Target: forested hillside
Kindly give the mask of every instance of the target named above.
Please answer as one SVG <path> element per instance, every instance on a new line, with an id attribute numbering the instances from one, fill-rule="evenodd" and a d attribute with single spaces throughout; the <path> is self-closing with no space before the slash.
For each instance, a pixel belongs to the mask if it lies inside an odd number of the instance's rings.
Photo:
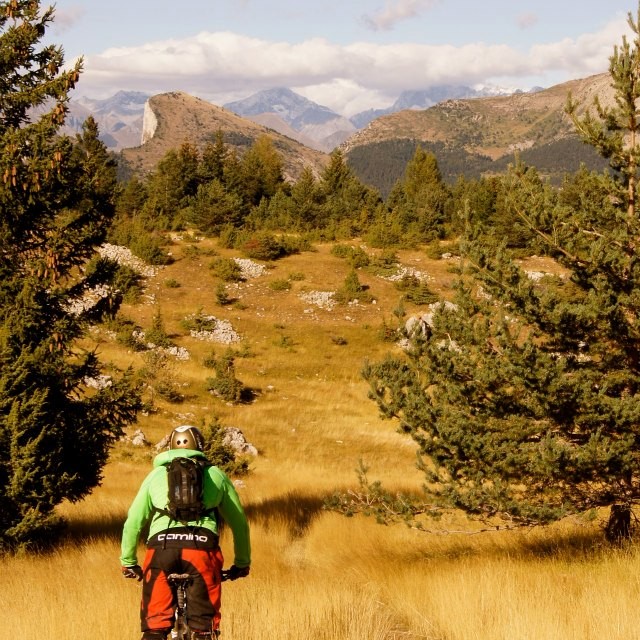
<path id="1" fill-rule="evenodd" d="M 396 139 L 357 146 L 350 151 L 346 157 L 347 163 L 362 182 L 379 190 L 386 198 L 397 181 L 401 179 L 407 164 L 420 146 L 435 155 L 446 184 L 453 185 L 461 175 L 467 179 L 479 179 L 484 176 L 505 173 L 510 165 L 519 160 L 538 169 L 541 175 L 549 179 L 553 185 L 559 186 L 566 174 L 575 173 L 583 163 L 588 170 L 601 171 L 608 167 L 608 163 L 591 148 L 574 136 L 569 136 L 557 141 L 507 154 L 497 159 L 471 152 L 459 147 L 451 147 L 442 142 L 423 142 L 414 140 Z"/>

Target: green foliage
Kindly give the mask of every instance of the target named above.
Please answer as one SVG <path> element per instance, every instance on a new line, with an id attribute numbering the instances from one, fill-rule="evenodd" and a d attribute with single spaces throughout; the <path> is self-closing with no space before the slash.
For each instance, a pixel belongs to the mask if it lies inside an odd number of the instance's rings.
<path id="1" fill-rule="evenodd" d="M 189 209 L 196 195 L 200 182 L 198 172 L 198 168 L 200 160 L 198 151 L 192 143 L 184 142 L 178 150 L 170 150 L 158 164 L 153 174 L 149 177 L 147 191 L 149 195 L 143 207 L 143 212 L 151 219 L 165 219 L 167 228 L 175 228 L 174 221 L 179 219 L 181 212 Z"/>
<path id="2" fill-rule="evenodd" d="M 166 241 L 163 235 L 156 230 L 154 224 L 143 217 L 134 219 L 120 215 L 109 230 L 108 241 L 114 244 L 128 247 L 138 258 L 151 265 L 164 265 L 171 264 L 172 260 L 165 249 Z"/>
<path id="3" fill-rule="evenodd" d="M 626 512 L 640 500 L 638 429 L 640 422 L 640 275 L 636 249 L 640 226 L 635 210 L 635 180 L 640 149 L 635 143 L 640 66 L 640 5 L 637 22 L 630 21 L 636 37 L 631 48 L 625 41 L 610 60 L 616 98 L 615 106 L 605 109 L 596 103 L 599 120 L 588 114 L 580 119 L 572 101 L 568 107 L 582 136 L 612 162 L 613 177 L 582 171 L 567 183 L 567 193 L 553 194 L 532 170 L 519 163 L 510 171 L 499 195 L 504 235 L 496 242 L 482 232 L 482 225 L 467 225 L 461 252 L 464 266 L 456 286 L 455 306 L 442 305 L 434 311 L 430 335 L 413 339 L 405 356 L 390 355 L 381 362 L 366 365 L 363 374 L 384 417 L 398 419 L 399 429 L 417 441 L 428 503 L 438 510 L 454 508 L 495 524 L 508 521 L 511 526 L 550 523 L 571 514 L 612 506 L 611 516 Z M 513 261 L 506 219 L 519 220 L 524 233 L 530 234 L 566 270 L 567 278 L 549 275 L 540 281 L 533 280 Z M 609 534 L 612 538 L 628 535 L 623 519 L 610 521 Z"/>
<path id="4" fill-rule="evenodd" d="M 354 247 L 342 244 L 335 244 L 331 250 L 331 254 L 337 257 L 346 259 L 353 268 L 357 269 L 368 266 L 370 262 L 370 257 L 362 247 Z"/>
<path id="5" fill-rule="evenodd" d="M 249 258 L 258 260 L 269 261 L 273 261 L 287 256 L 296 254 L 308 248 L 308 243 L 306 239 L 295 236 L 276 236 L 267 232 L 258 232 L 244 238 L 242 242 L 238 244 L 238 248 Z"/>
<path id="6" fill-rule="evenodd" d="M 207 331 L 214 331 L 217 325 L 217 321 L 213 316 L 204 313 L 202 309 L 198 309 L 195 313 L 184 318 L 181 322 L 183 328 L 188 332 L 192 331 L 196 332 Z"/>
<path id="7" fill-rule="evenodd" d="M 225 427 L 215 418 L 209 423 L 204 425 L 201 430 L 205 442 L 204 451 L 207 458 L 210 462 L 224 471 L 227 475 L 234 476 L 241 476 L 249 473 L 249 458 L 246 456 L 239 456 L 230 445 L 225 443 Z"/>
<path id="8" fill-rule="evenodd" d="M 175 375 L 173 363 L 169 356 L 164 352 L 158 349 L 152 349 L 145 352 L 143 356 L 144 362 L 144 367 L 138 371 L 138 375 L 145 383 L 150 394 L 150 400 L 151 406 L 155 401 L 155 397 L 158 396 L 171 403 L 180 403 L 184 401 L 184 396 Z"/>
<path id="9" fill-rule="evenodd" d="M 370 469 L 360 460 L 356 472 L 358 477 L 359 489 L 346 494 L 337 492 L 330 496 L 325 502 L 326 508 L 343 514 L 350 517 L 359 513 L 373 517 L 381 524 L 387 524 L 391 522 L 402 522 L 415 528 L 423 528 L 417 517 L 429 510 L 428 506 L 421 502 L 419 497 L 406 494 L 387 492 L 379 481 L 369 481 L 367 474 Z"/>
<path id="10" fill-rule="evenodd" d="M 232 352 L 228 350 L 222 357 L 216 358 L 212 364 L 215 374 L 215 378 L 208 378 L 206 382 L 208 391 L 227 402 L 236 403 L 242 401 L 245 390 L 243 383 L 236 378 L 235 367 L 235 358 Z"/>
<path id="11" fill-rule="evenodd" d="M 400 335 L 397 328 L 389 325 L 386 320 L 383 320 L 378 330 L 378 338 L 383 342 L 395 343 L 399 339 Z"/>
<path id="12" fill-rule="evenodd" d="M 334 295 L 334 300 L 340 304 L 347 304 L 356 300 L 359 302 L 371 302 L 373 298 L 366 288 L 361 284 L 355 269 L 351 269 L 346 277 L 342 287 L 337 290 Z"/>
<path id="13" fill-rule="evenodd" d="M 453 186 L 461 176 L 470 181 L 479 180 L 486 175 L 498 175 L 504 173 L 509 165 L 516 162 L 516 156 L 512 154 L 496 159 L 470 152 L 458 145 L 402 139 L 395 139 L 355 146 L 347 155 L 347 161 L 356 176 L 365 184 L 377 189 L 386 200 L 395 185 L 402 178 L 407 164 L 414 155 L 418 146 L 435 155 L 445 183 Z M 559 186 L 565 174 L 577 171 L 581 165 L 592 171 L 602 172 L 607 165 L 606 161 L 576 136 L 566 136 L 559 140 L 518 152 L 520 159 L 529 166 L 534 166 L 554 184 Z"/>
<path id="14" fill-rule="evenodd" d="M 237 261 L 231 258 L 221 258 L 214 261 L 211 265 L 211 267 L 215 275 L 226 282 L 241 282 L 243 279 L 242 270 Z"/>
<path id="15" fill-rule="evenodd" d="M 159 310 L 153 315 L 151 328 L 145 332 L 145 341 L 154 345 L 157 347 L 168 348 L 174 346 L 164 327 L 164 322 L 160 311 Z"/>
<path id="16" fill-rule="evenodd" d="M 429 153 L 418 147 L 411 161 L 407 164 L 403 178 L 392 190 L 388 199 L 388 205 L 398 219 L 403 230 L 416 235 L 417 239 L 426 240 L 443 236 L 446 219 L 446 214 L 451 196 L 450 192 L 443 180 L 435 155 Z"/>
<path id="17" fill-rule="evenodd" d="M 399 260 L 397 253 L 391 249 L 385 249 L 377 255 L 373 256 L 369 265 L 368 271 L 378 276 L 389 276 L 393 275 L 397 272 Z"/>
<path id="18" fill-rule="evenodd" d="M 112 287 L 122 295 L 123 301 L 132 304 L 138 302 L 142 296 L 143 290 L 142 279 L 138 272 L 127 266 L 104 258 L 95 258 L 88 263 L 85 272 L 86 278 L 91 279 L 93 275 L 102 271 L 110 273 L 110 283 Z"/>
<path id="19" fill-rule="evenodd" d="M 233 301 L 230 296 L 224 283 L 219 283 L 215 291 L 215 295 L 216 301 L 219 305 L 224 306 L 229 304 Z"/>
<path id="20" fill-rule="evenodd" d="M 204 233 L 216 235 L 227 225 L 238 226 L 242 223 L 243 215 L 242 201 L 239 195 L 228 192 L 221 180 L 215 179 L 199 186 L 195 198 L 193 206 L 188 217 L 189 221 Z"/>
<path id="21" fill-rule="evenodd" d="M 403 293 L 404 299 L 417 305 L 428 305 L 439 300 L 438 295 L 431 291 L 427 283 L 421 280 L 414 275 L 407 274 L 394 284 L 396 288 Z"/>
<path id="22" fill-rule="evenodd" d="M 119 313 L 118 315 L 107 320 L 104 324 L 105 329 L 116 333 L 116 341 L 134 351 L 146 351 L 146 346 L 143 341 L 139 338 L 141 328 L 137 325 L 132 320 L 125 318 Z"/>
<path id="23" fill-rule="evenodd" d="M 274 291 L 287 291 L 291 289 L 291 282 L 287 279 L 275 279 L 269 283 L 269 288 Z"/>
<path id="24" fill-rule="evenodd" d="M 52 543 L 61 524 L 54 510 L 61 502 L 81 500 L 99 484 L 111 445 L 122 435 L 124 427 L 134 421 L 140 403 L 139 392 L 130 374 L 110 370 L 110 384 L 91 389 L 86 385 L 106 371 L 95 353 L 77 348 L 77 342 L 87 329 L 88 315 L 74 313 L 68 303 L 95 286 L 108 284 L 111 274 L 104 263 L 85 277 L 84 266 L 95 254 L 95 247 L 105 240 L 107 226 L 115 214 L 116 169 L 106 149 L 99 140 L 96 122 L 89 118 L 75 141 L 58 134 L 67 113 L 69 95 L 79 78 L 82 62 L 70 66 L 65 72 L 62 48 L 41 44 L 53 16 L 53 9 L 42 8 L 39 2 L 14 0 L 0 3 L 0 79 L 3 87 L 0 97 L 0 263 L 0 551 Z M 114 315 L 118 301 L 114 296 L 108 315 Z M 34 107 L 41 107 L 40 116 L 34 115 Z"/>

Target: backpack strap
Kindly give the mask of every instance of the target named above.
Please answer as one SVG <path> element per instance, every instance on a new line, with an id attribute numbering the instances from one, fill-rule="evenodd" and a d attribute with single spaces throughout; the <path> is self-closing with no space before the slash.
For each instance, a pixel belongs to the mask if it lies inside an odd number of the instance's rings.
<path id="1" fill-rule="evenodd" d="M 161 508 L 153 505 L 152 510 L 152 515 L 159 514 L 169 517 L 169 526 L 173 522 L 179 522 L 174 519 L 168 508 L 168 496 L 167 498 L 167 507 Z M 191 459 L 197 462 L 202 468 L 202 472 L 205 473 L 207 468 L 213 466 L 208 459 L 199 457 L 194 457 L 189 459 Z M 212 508 L 203 510 L 202 516 L 209 516 L 213 515 L 216 522 L 220 525 L 220 520 L 217 507 L 210 507 Z M 170 461 L 163 464 L 162 466 L 165 470 L 165 473 L 168 473 L 168 468 L 172 462 Z M 203 478 L 203 488 L 204 486 L 204 476 Z"/>

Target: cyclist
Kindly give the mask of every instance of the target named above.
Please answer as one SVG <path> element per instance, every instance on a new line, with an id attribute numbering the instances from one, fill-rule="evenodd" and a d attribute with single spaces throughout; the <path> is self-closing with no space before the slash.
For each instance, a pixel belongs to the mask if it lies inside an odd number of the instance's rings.
<path id="1" fill-rule="evenodd" d="M 144 480 L 130 507 L 123 529 L 120 561 L 124 577 L 143 580 L 141 615 L 142 640 L 164 640 L 172 628 L 176 602 L 166 576 L 173 572 L 189 573 L 193 578 L 188 588 L 188 603 L 187 620 L 194 639 L 206 640 L 217 637 L 220 618 L 221 572 L 223 565 L 223 558 L 219 545 L 219 526 L 215 513 L 219 515 L 231 528 L 234 544 L 234 562 L 228 572 L 230 580 L 248 576 L 251 561 L 248 523 L 235 488 L 225 473 L 213 465 L 205 467 L 203 490 L 204 515 L 197 521 L 185 524 L 172 520 L 167 511 L 168 501 L 168 481 L 166 467 L 173 458 L 180 456 L 206 458 L 203 452 L 204 438 L 196 427 L 185 425 L 172 430 L 170 438 L 169 450 L 158 454 L 153 461 L 153 469 Z M 136 551 L 141 532 L 148 525 L 147 549 L 142 567 L 138 563 Z"/>

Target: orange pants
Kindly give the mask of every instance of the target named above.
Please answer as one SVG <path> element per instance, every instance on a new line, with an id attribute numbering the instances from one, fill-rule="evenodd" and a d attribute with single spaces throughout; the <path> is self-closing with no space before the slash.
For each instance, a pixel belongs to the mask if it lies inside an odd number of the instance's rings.
<path id="1" fill-rule="evenodd" d="M 187 605 L 186 618 L 190 629 L 196 631 L 214 631 L 218 629 L 220 620 L 221 586 L 221 572 L 223 565 L 223 557 L 220 548 L 212 549 L 151 548 L 147 550 L 143 564 L 143 585 L 141 609 L 141 627 L 143 632 L 156 630 L 167 631 L 173 627 L 176 603 L 176 598 L 167 580 L 167 576 L 172 573 L 188 573 L 193 579 L 187 588 Z"/>

